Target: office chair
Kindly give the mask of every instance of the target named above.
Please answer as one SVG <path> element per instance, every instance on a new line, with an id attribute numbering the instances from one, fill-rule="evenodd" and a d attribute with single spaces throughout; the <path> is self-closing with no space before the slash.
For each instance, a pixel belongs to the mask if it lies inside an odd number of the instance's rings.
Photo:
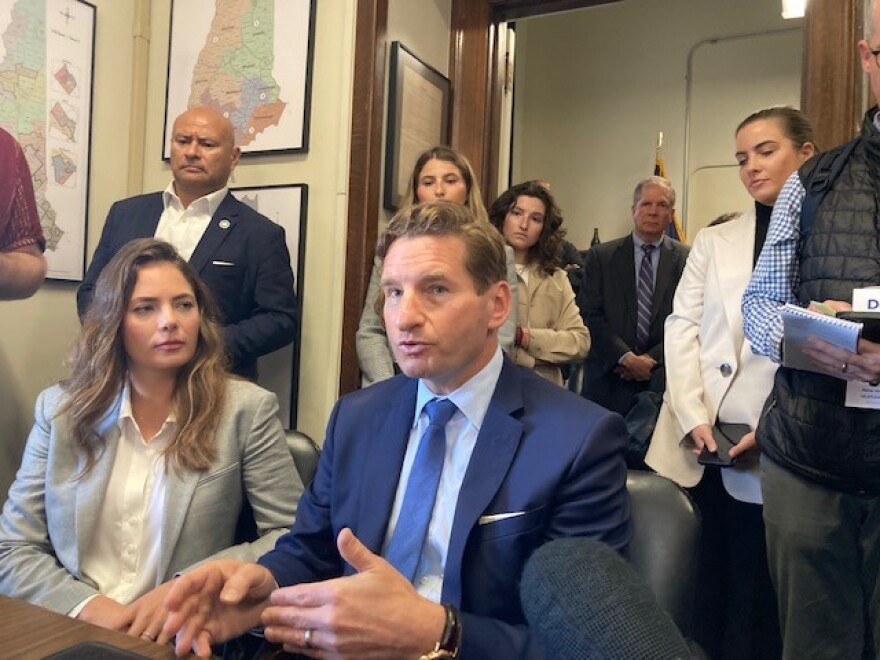
<path id="1" fill-rule="evenodd" d="M 670 616 L 685 637 L 691 636 L 698 555 L 698 543 L 700 535 L 700 515 L 690 496 L 674 482 L 651 472 L 629 470 L 626 484 L 630 497 L 634 533 L 628 548 L 628 556 L 630 563 L 645 581 L 663 608 Z"/>

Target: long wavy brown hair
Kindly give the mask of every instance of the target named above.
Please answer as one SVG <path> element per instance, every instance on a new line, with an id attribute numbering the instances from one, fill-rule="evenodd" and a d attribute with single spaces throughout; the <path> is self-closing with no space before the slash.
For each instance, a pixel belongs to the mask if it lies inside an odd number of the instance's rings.
<path id="1" fill-rule="evenodd" d="M 200 314 L 199 337 L 194 355 L 177 373 L 174 395 L 174 410 L 177 421 L 175 434 L 165 451 L 165 459 L 178 467 L 195 470 L 207 470 L 216 455 L 214 437 L 226 396 L 227 362 L 216 306 L 210 292 L 191 266 L 168 243 L 150 238 L 135 240 L 125 245 L 106 266 L 97 280 L 93 300 L 83 320 L 82 330 L 70 360 L 71 376 L 62 383 L 64 398 L 57 415 L 67 415 L 76 446 L 88 458 L 84 473 L 91 470 L 106 441 L 95 430 L 120 394 L 126 381 L 128 357 L 124 349 L 122 326 L 140 270 L 144 266 L 159 263 L 169 263 L 178 269 L 192 287 Z"/>
<path id="2" fill-rule="evenodd" d="M 528 251 L 528 263 L 537 263 L 538 267 L 548 275 L 552 275 L 559 264 L 559 258 L 562 242 L 566 232 L 561 228 L 563 217 L 560 209 L 545 184 L 537 180 L 516 184 L 500 195 L 490 207 L 488 213 L 490 223 L 495 226 L 503 237 L 504 225 L 507 214 L 512 210 L 520 196 L 538 198 L 545 206 L 544 222 L 542 230 L 537 242 Z"/>

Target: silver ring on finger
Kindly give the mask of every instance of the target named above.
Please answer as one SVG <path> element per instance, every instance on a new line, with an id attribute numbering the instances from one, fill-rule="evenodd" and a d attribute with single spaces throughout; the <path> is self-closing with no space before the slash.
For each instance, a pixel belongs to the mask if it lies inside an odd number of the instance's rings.
<path id="1" fill-rule="evenodd" d="M 312 642 L 313 630 L 311 629 L 305 629 L 303 637 L 303 641 L 304 645 L 308 648 L 313 648 Z"/>
<path id="2" fill-rule="evenodd" d="M 156 642 L 156 636 L 153 636 L 145 631 L 141 633 L 140 637 L 143 638 L 147 639 L 152 642 Z"/>
<path id="3" fill-rule="evenodd" d="M 845 374 L 847 372 L 849 365 L 847 362 L 844 362 L 841 368 L 841 372 Z"/>

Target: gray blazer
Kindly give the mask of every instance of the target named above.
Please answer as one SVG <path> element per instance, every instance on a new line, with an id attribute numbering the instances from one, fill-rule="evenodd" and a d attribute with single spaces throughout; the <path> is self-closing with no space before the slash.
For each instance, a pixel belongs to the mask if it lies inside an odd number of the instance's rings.
<path id="1" fill-rule="evenodd" d="M 225 409 L 216 432 L 217 459 L 207 472 L 180 470 L 171 474 L 163 524 L 159 578 L 156 586 L 203 559 L 223 556 L 252 561 L 273 547 L 276 539 L 290 528 L 303 487 L 286 445 L 275 396 L 250 382 L 229 379 Z M 75 449 L 66 416 L 54 416 L 64 394 L 58 385 L 41 392 L 35 407 L 35 423 L 27 442 L 23 460 L 0 518 L 0 592 L 65 614 L 89 596 L 97 594 L 96 586 L 81 575 L 80 562 L 92 536 L 117 449 L 120 396 L 97 427 L 106 444 L 93 469 L 77 480 L 86 461 Z M 255 543 L 233 546 L 236 524 L 245 492 L 252 506 L 260 537 Z"/>

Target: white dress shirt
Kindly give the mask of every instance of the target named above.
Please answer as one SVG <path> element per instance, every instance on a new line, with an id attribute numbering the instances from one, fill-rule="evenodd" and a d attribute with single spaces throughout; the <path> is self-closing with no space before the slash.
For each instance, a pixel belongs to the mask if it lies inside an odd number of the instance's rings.
<path id="1" fill-rule="evenodd" d="M 163 210 L 154 237 L 171 243 L 185 260 L 189 260 L 207 228 L 213 215 L 228 192 L 227 186 L 195 200 L 185 209 L 176 193 L 173 182 L 163 192 Z"/>
<path id="2" fill-rule="evenodd" d="M 440 602 L 449 541 L 460 489 L 481 427 L 500 375 L 503 363 L 502 351 L 499 347 L 486 366 L 469 380 L 447 396 L 459 408 L 445 427 L 447 440 L 445 458 L 426 540 L 413 582 L 418 594 L 435 602 Z M 426 404 L 437 396 L 420 380 L 418 386 L 415 413 L 382 552 L 383 557 L 396 527 L 410 474 L 420 441 L 428 424 L 427 414 L 422 410 Z"/>
<path id="3" fill-rule="evenodd" d="M 129 604 L 158 585 L 162 579 L 158 573 L 166 497 L 169 477 L 162 451 L 168 446 L 175 429 L 174 413 L 168 417 L 157 434 L 149 441 L 145 440 L 133 417 L 130 398 L 130 386 L 126 384 L 123 393 L 118 424 L 120 434 L 107 488 L 90 543 L 85 550 L 81 562 L 82 575 L 92 580 L 100 593 L 123 604 Z M 76 617 L 94 596 L 80 603 L 69 615 Z"/>

